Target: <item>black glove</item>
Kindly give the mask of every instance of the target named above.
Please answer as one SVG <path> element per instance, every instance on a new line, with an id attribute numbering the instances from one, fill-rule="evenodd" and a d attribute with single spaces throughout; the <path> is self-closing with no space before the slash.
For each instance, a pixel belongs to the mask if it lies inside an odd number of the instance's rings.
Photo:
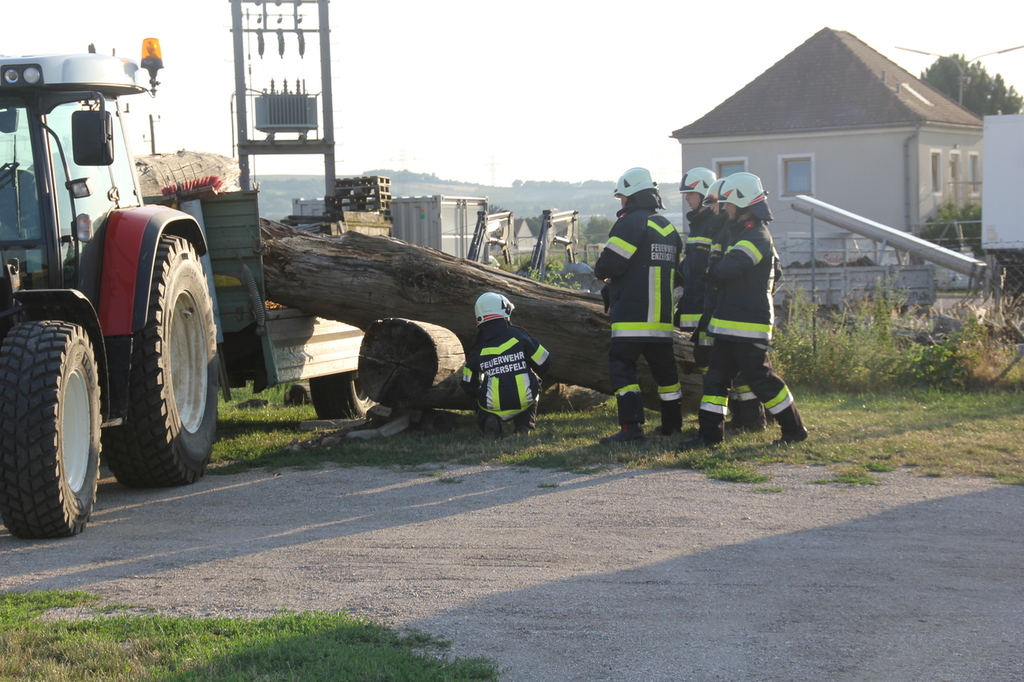
<path id="1" fill-rule="evenodd" d="M 604 311 L 607 315 L 610 309 L 610 296 L 607 284 L 600 291 L 604 307 Z"/>
<path id="2" fill-rule="evenodd" d="M 718 263 L 715 263 L 709 267 L 705 273 L 705 280 L 708 284 L 717 289 L 721 287 L 722 282 L 716 274 Z"/>

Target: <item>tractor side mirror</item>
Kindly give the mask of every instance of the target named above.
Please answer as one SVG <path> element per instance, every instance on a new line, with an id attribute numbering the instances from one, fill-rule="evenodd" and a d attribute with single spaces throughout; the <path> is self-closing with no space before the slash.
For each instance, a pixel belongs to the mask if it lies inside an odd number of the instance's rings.
<path id="1" fill-rule="evenodd" d="M 11 134 L 15 132 L 18 128 L 18 114 L 19 112 L 17 108 L 11 107 L 12 108 L 0 109 L 0 133 Z"/>
<path id="2" fill-rule="evenodd" d="M 73 157 L 76 164 L 80 166 L 110 166 L 114 161 L 113 122 L 110 112 L 101 110 L 83 110 L 72 113 L 72 129 Z"/>

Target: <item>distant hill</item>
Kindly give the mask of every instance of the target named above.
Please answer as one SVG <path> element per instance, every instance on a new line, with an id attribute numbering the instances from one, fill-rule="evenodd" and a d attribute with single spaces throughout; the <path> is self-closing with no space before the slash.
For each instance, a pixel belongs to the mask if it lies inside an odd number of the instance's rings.
<path id="1" fill-rule="evenodd" d="M 513 211 L 516 216 L 523 218 L 538 216 L 546 209 L 579 211 L 583 221 L 594 215 L 613 219 L 620 203 L 612 196 L 615 180 L 601 181 L 594 180 L 578 183 L 551 181 L 517 181 L 513 187 L 500 187 L 467 183 L 451 180 L 443 180 L 431 174 L 379 169 L 364 171 L 363 176 L 384 176 L 391 179 L 392 196 L 454 196 L 487 197 L 491 206 Z M 261 215 L 277 220 L 293 213 L 292 203 L 293 199 L 312 199 L 323 198 L 324 182 L 322 176 L 304 175 L 289 176 L 269 175 L 259 177 Z M 682 215 L 682 199 L 674 185 L 661 194 L 671 220 L 678 221 L 677 215 Z"/>

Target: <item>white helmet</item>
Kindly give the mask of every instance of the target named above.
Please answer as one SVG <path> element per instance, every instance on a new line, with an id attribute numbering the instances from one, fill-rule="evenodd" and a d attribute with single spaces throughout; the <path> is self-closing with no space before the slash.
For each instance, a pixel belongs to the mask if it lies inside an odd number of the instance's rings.
<path id="1" fill-rule="evenodd" d="M 508 319 L 514 309 L 513 304 L 504 296 L 500 294 L 492 292 L 488 292 L 479 296 L 475 304 L 475 312 L 476 322 L 478 325 L 488 321 L 502 318 Z"/>
<path id="2" fill-rule="evenodd" d="M 680 191 L 684 193 L 695 192 L 699 194 L 703 197 L 706 197 L 710 187 L 716 180 L 716 175 L 712 170 L 702 167 L 699 167 L 688 170 L 684 175 L 680 187 Z"/>
<path id="3" fill-rule="evenodd" d="M 740 208 L 745 208 L 757 203 L 765 201 L 767 194 L 764 190 L 758 176 L 745 172 L 739 172 L 726 177 L 720 189 L 719 196 L 719 203 L 731 203 Z"/>
<path id="4" fill-rule="evenodd" d="M 627 170 L 619 179 L 615 188 L 614 195 L 628 197 L 641 190 L 655 188 L 657 183 L 653 181 L 650 172 L 646 169 L 637 167 Z"/>
<path id="5" fill-rule="evenodd" d="M 725 178 L 721 178 L 714 181 L 709 188 L 702 203 L 704 205 L 708 205 L 713 204 L 719 201 L 722 186 L 725 182 Z"/>

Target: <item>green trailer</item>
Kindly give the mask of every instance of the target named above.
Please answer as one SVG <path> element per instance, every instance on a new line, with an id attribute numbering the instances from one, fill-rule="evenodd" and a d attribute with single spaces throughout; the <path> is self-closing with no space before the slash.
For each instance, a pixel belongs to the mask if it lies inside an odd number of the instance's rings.
<path id="1" fill-rule="evenodd" d="M 183 201 L 180 209 L 197 217 L 205 232 L 209 251 L 204 259 L 213 294 L 221 365 L 221 387 L 225 394 L 250 382 L 257 393 L 270 386 L 299 382 L 308 383 L 312 400 L 319 419 L 330 419 L 364 416 L 370 401 L 360 394 L 356 373 L 363 331 L 350 325 L 310 315 L 299 309 L 268 304 L 262 260 L 265 249 L 260 235 L 257 191 L 238 191 L 205 196 L 201 200 Z"/>

